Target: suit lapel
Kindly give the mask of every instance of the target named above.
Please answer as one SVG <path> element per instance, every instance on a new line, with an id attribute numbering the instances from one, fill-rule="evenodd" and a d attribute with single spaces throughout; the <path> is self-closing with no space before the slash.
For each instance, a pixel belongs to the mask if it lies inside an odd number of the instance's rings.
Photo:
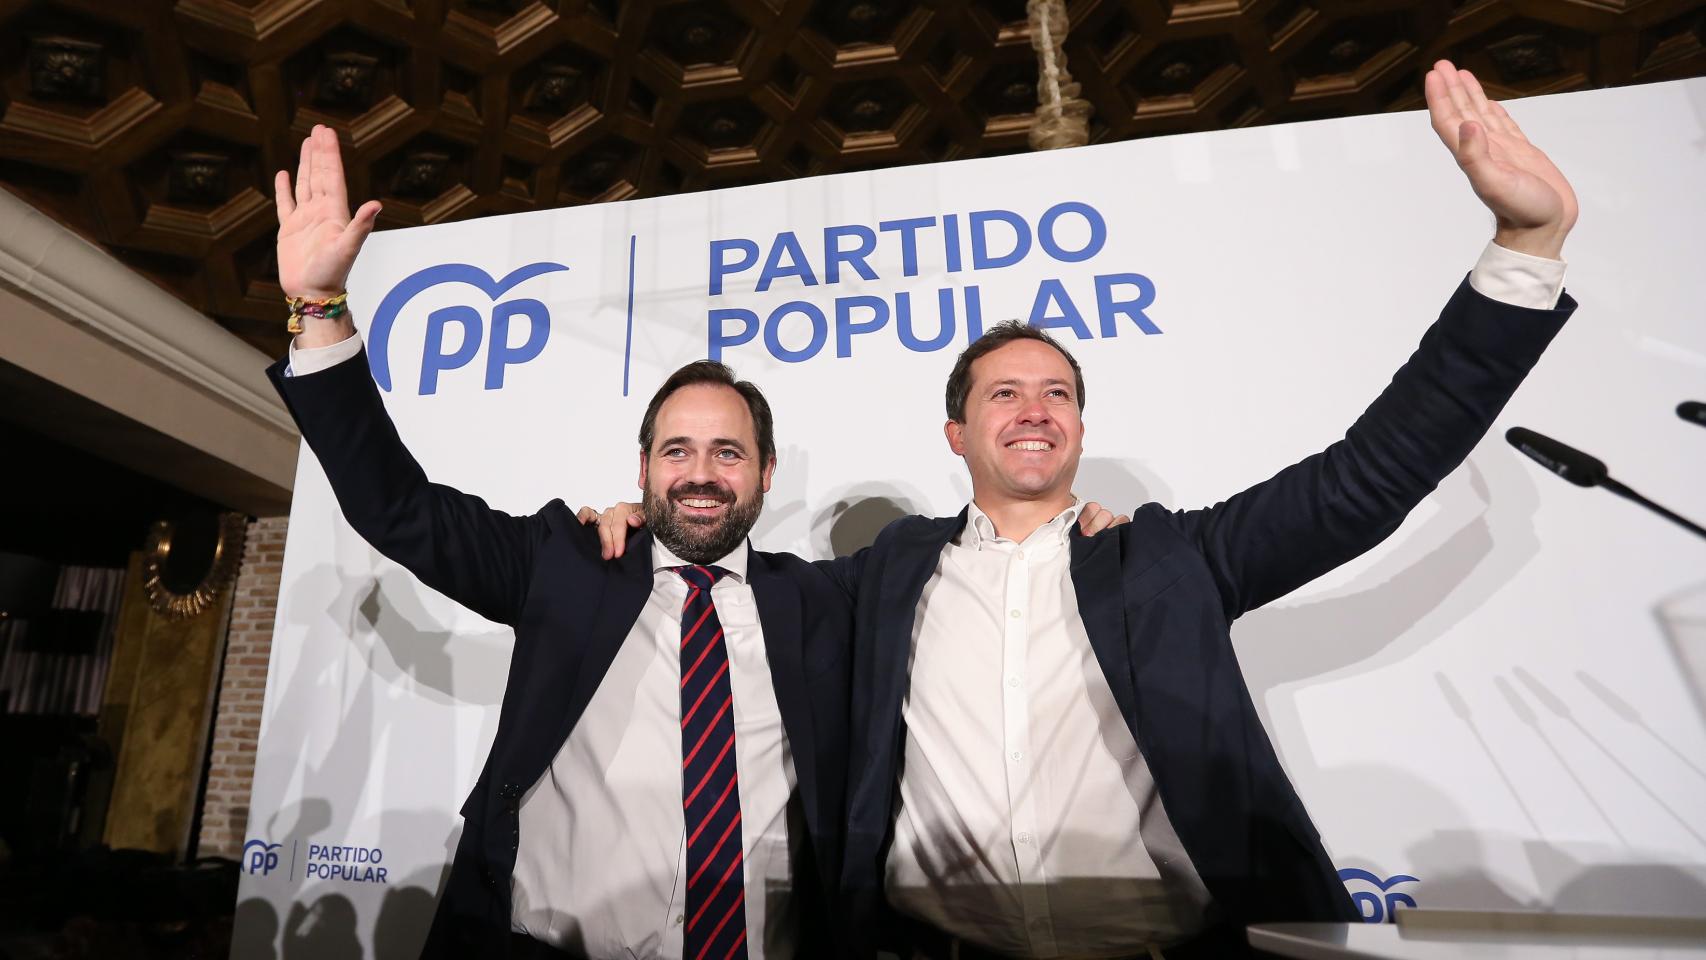
<path id="1" fill-rule="evenodd" d="M 625 553 L 606 570 L 602 583 L 589 594 L 567 590 L 553 601 L 554 607 L 596 598 L 597 610 L 582 643 L 562 644 L 562 651 L 538 659 L 522 685 L 513 718 L 543 718 L 537 722 L 525 722 L 497 761 L 494 786 L 529 787 L 549 765 L 584 712 L 649 598 L 652 583 L 651 560 L 652 537 L 648 530 L 632 535 Z M 585 611 L 571 609 L 552 617 L 585 617 Z M 557 644 L 559 637 L 547 637 L 545 643 Z M 509 694 L 503 709 L 511 710 Z"/>
<path id="2" fill-rule="evenodd" d="M 797 587 L 774 570 L 766 557 L 749 547 L 748 573 L 759 615 L 765 649 L 778 706 L 790 745 L 803 806 L 810 821 L 808 826 L 813 836 L 821 836 L 817 766 L 819 760 L 803 658 L 804 631 L 800 599 Z"/>
<path id="3" fill-rule="evenodd" d="M 902 528 L 885 558 L 878 590 L 877 628 L 872 639 L 874 661 L 871 666 L 872 720 L 898 735 L 904 698 L 908 689 L 912 639 L 920 596 L 945 547 L 964 527 L 968 511 L 962 510 L 956 517 L 928 519 Z"/>
<path id="4" fill-rule="evenodd" d="M 616 561 L 606 580 L 604 591 L 587 643 L 575 665 L 575 682 L 565 715 L 565 723 L 553 749 L 559 748 L 586 707 L 642 613 L 652 590 L 652 537 L 649 531 L 641 531 L 630 536 L 623 556 Z"/>
<path id="5" fill-rule="evenodd" d="M 1071 575 L 1081 617 L 1091 645 L 1122 714 L 1129 719 L 1136 716 L 1136 696 L 1127 644 L 1121 576 L 1121 537 L 1117 534 L 1085 538 L 1075 523 L 1071 533 Z"/>

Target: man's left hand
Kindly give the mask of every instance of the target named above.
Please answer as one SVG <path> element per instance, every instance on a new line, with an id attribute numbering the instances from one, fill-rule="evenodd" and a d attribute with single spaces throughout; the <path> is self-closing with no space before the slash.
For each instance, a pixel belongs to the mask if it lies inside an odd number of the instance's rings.
<path id="1" fill-rule="evenodd" d="M 1563 242 L 1578 217 L 1578 203 L 1570 184 L 1544 152 L 1532 145 L 1502 106 L 1488 99 L 1475 77 L 1443 60 L 1436 63 L 1425 79 L 1425 94 L 1434 131 L 1452 152 L 1476 194 L 1497 218 L 1495 242 L 1508 249 L 1548 259 L 1561 259 Z"/>

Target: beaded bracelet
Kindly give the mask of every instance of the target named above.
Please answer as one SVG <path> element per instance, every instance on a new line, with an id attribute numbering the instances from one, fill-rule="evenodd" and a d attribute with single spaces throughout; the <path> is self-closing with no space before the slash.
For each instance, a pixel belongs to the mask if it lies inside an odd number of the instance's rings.
<path id="1" fill-rule="evenodd" d="M 305 316 L 331 319 L 343 315 L 347 310 L 346 303 L 347 293 L 341 293 L 333 297 L 321 299 L 313 299 L 298 297 L 287 298 L 286 302 L 290 312 L 286 331 L 294 335 L 303 333 L 301 318 Z"/>

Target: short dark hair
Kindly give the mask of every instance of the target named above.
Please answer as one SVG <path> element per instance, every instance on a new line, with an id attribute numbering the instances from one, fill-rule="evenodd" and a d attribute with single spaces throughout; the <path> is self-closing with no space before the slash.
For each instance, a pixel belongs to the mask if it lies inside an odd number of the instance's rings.
<path id="1" fill-rule="evenodd" d="M 684 387 L 702 384 L 725 386 L 737 392 L 747 404 L 757 437 L 760 467 L 768 465 L 775 455 L 773 418 L 770 406 L 757 386 L 748 381 L 738 380 L 730 367 L 718 361 L 700 360 L 685 365 L 670 375 L 653 396 L 645 411 L 639 431 L 639 441 L 642 454 L 649 454 L 655 437 L 656 421 L 660 408 L 673 393 Z"/>
<path id="2" fill-rule="evenodd" d="M 1012 342 L 1019 340 L 1031 340 L 1045 343 L 1059 352 L 1069 363 L 1075 378 L 1077 404 L 1080 411 L 1084 409 L 1086 398 L 1084 378 L 1079 364 L 1069 351 L 1044 331 L 1016 320 L 1008 320 L 999 323 L 987 330 L 960 353 L 948 378 L 946 390 L 946 407 L 949 420 L 964 424 L 966 405 L 971 388 L 971 367 L 976 360 Z"/>

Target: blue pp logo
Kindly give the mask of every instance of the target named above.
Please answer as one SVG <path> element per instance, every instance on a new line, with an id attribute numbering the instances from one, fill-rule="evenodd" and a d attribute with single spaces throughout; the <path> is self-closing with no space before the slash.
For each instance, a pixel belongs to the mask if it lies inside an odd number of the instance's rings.
<path id="1" fill-rule="evenodd" d="M 245 842 L 239 866 L 244 872 L 258 876 L 265 876 L 279 865 L 279 851 L 282 845 L 278 843 L 270 843 L 257 839 L 252 839 Z"/>
<path id="2" fill-rule="evenodd" d="M 486 344 L 484 389 L 493 390 L 502 388 L 506 368 L 535 359 L 544 350 L 550 334 L 550 313 L 543 302 L 530 298 L 497 299 L 506 292 L 538 276 L 570 269 L 561 263 L 541 262 L 520 267 L 498 280 L 478 267 L 455 262 L 425 268 L 405 278 L 386 295 L 376 312 L 367 339 L 369 362 L 376 384 L 390 392 L 392 384 L 388 347 L 393 326 L 404 307 L 420 293 L 439 284 L 460 283 L 479 289 L 492 301 L 489 332 L 481 309 L 460 304 L 443 307 L 428 313 L 418 392 L 423 395 L 436 394 L 440 373 L 469 365 Z M 461 326 L 461 343 L 450 353 L 445 352 L 446 330 L 453 324 Z M 518 318 L 526 322 L 525 338 L 518 344 L 512 343 L 512 325 Z"/>
<path id="3" fill-rule="evenodd" d="M 1415 908 L 1417 904 L 1415 898 L 1404 892 L 1391 889 L 1401 884 L 1419 882 L 1418 878 L 1402 874 L 1383 879 L 1370 871 L 1354 868 L 1339 870 L 1339 878 L 1346 883 L 1352 899 L 1364 921 L 1370 923 L 1394 922 L 1396 912 L 1400 906 Z M 1375 889 L 1354 889 L 1354 885 L 1368 884 Z"/>

